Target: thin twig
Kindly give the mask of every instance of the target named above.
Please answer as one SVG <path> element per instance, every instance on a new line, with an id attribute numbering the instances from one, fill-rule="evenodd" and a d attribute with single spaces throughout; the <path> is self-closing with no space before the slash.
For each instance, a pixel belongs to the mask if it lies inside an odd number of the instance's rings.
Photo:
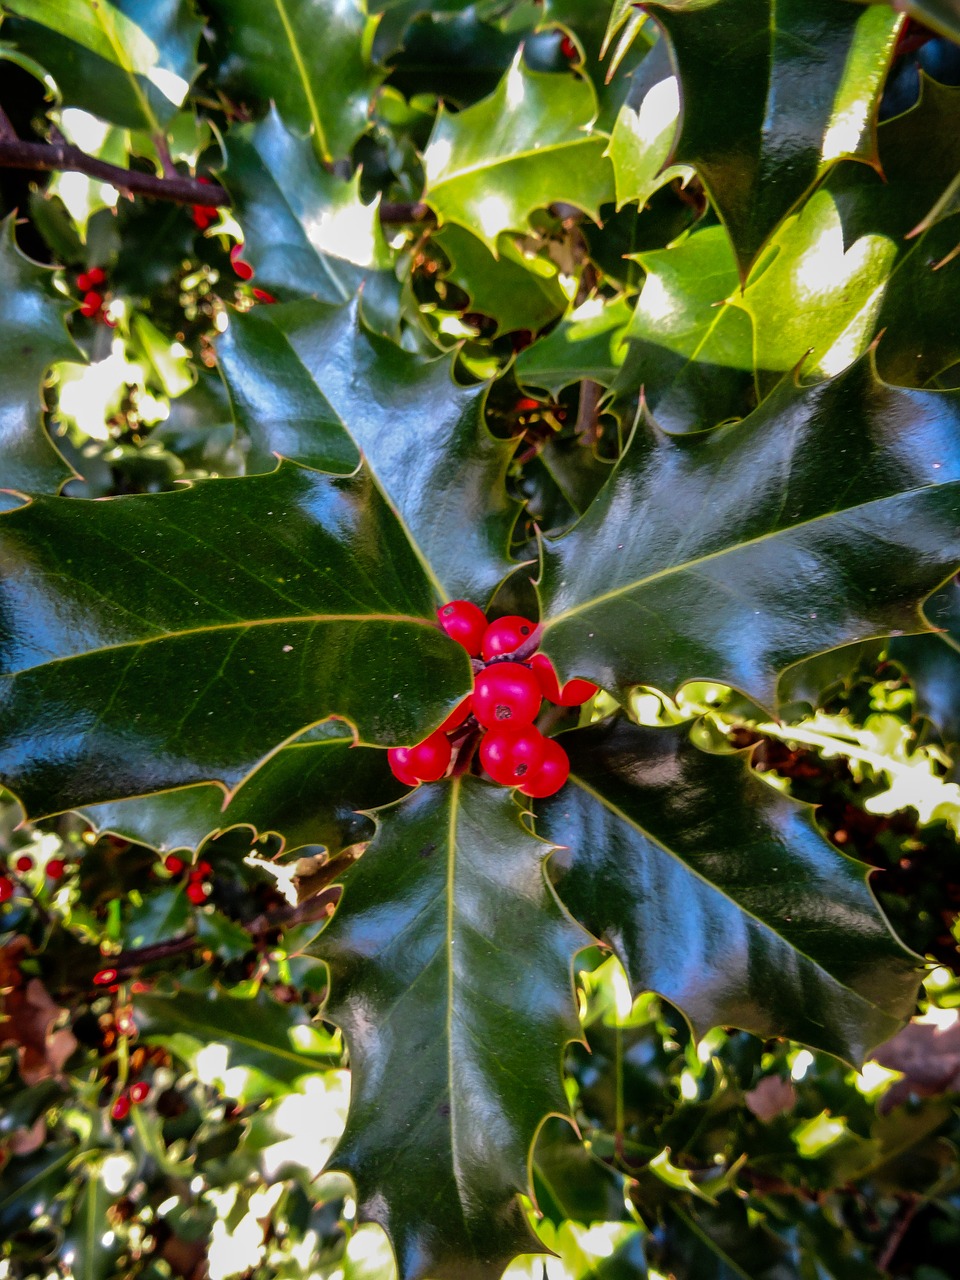
<path id="1" fill-rule="evenodd" d="M 0 139 L 16 139 L 17 135 L 11 121 L 5 111 L 0 106 Z"/>

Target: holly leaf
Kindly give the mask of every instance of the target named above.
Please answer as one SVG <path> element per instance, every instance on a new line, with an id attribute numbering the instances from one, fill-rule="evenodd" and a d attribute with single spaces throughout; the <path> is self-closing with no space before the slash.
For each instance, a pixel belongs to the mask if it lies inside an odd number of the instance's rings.
<path id="1" fill-rule="evenodd" d="M 235 316 L 235 342 L 220 348 L 221 368 L 235 404 L 244 405 L 238 420 L 252 441 L 252 465 L 265 465 L 274 452 L 314 466 L 338 421 L 360 452 L 377 488 L 396 513 L 426 574 L 440 597 L 465 597 L 483 602 L 513 566 L 505 554 L 518 508 L 506 495 L 505 477 L 516 442 L 495 441 L 482 420 L 485 388 L 460 388 L 452 381 L 449 362 L 410 354 L 358 323 L 357 306 L 335 310 L 310 302 L 268 308 L 255 318 Z M 290 406 L 306 406 L 294 432 L 289 427 Z"/>
<path id="2" fill-rule="evenodd" d="M 613 388 L 617 399 L 633 398 L 642 390 L 646 403 L 661 428 L 669 432 L 695 431 L 711 427 L 720 421 L 745 416 L 755 404 L 753 327 L 749 316 L 730 303 L 739 286 L 737 267 L 726 231 L 720 225 L 693 232 L 674 247 L 636 255 L 646 273 L 643 289 L 625 336 L 628 352 Z"/>
<path id="3" fill-rule="evenodd" d="M 960 403 L 955 394 L 900 390 L 880 383 L 867 357 L 838 378 L 810 388 L 788 379 L 745 421 L 717 428 L 704 437 L 667 437 L 649 423 L 640 423 L 629 450 L 576 529 L 546 549 L 541 592 L 544 608 L 543 648 L 562 668 L 620 692 L 639 682 L 672 691 L 680 681 L 703 678 L 730 684 L 758 703 L 773 701 L 778 673 L 804 656 L 875 635 L 929 629 L 918 606 L 960 561 L 960 451 L 956 448 Z"/>
<path id="4" fill-rule="evenodd" d="M 104 1280 L 112 1274 L 123 1246 L 115 1233 L 104 1230 L 108 1212 L 117 1197 L 109 1192 L 105 1186 L 102 1166 L 92 1162 L 87 1165 L 82 1187 L 72 1202 L 68 1219 L 64 1225 L 61 1245 L 63 1257 L 69 1258 L 70 1271 L 75 1280 Z"/>
<path id="5" fill-rule="evenodd" d="M 898 0 L 898 8 L 913 17 L 918 22 L 931 28 L 956 41 L 960 41 L 960 18 L 953 0 Z M 862 4 L 884 3 L 884 0 L 857 0 Z"/>
<path id="6" fill-rule="evenodd" d="M 561 321 L 549 334 L 521 352 L 514 365 L 516 376 L 523 385 L 541 388 L 556 396 L 566 387 L 586 377 L 608 388 L 615 381 L 625 356 L 625 339 L 632 314 L 630 303 L 622 296 L 611 301 L 589 300 Z"/>
<path id="7" fill-rule="evenodd" d="M 377 1221 L 387 1232 L 396 1250 L 400 1280 L 487 1280 L 520 1252 L 541 1251 L 523 1215 L 516 1193 L 528 1190 L 530 1146 L 545 1114 L 568 1112 L 558 1071 L 564 1043 L 577 1034 L 571 986 L 571 958 L 588 939 L 561 910 L 542 874 L 543 847 L 524 831 L 509 793 L 468 777 L 448 784 L 421 787 L 400 804 L 381 813 L 378 836 L 344 879 L 344 894 L 336 915 L 313 947 L 330 966 L 331 1002 L 324 1014 L 342 1028 L 353 1067 L 351 1106 L 345 1133 L 330 1163 L 355 1179 L 360 1220 Z M 389 1101 L 385 1105 L 384 1080 L 390 1080 Z"/>
<path id="8" fill-rule="evenodd" d="M 679 83 L 671 62 L 669 48 L 666 40 L 660 40 L 633 74 L 626 102 L 619 110 L 611 135 L 609 154 L 614 168 L 617 208 L 635 199 L 642 208 L 659 188 L 678 178 L 685 184 L 695 172 L 689 165 L 673 165 L 669 163 L 681 114 Z"/>
<path id="9" fill-rule="evenodd" d="M 511 236 L 501 235 L 497 241 L 496 255 L 477 237 L 456 224 L 448 224 L 434 236 L 434 241 L 442 249 L 450 264 L 443 277 L 460 288 L 470 297 L 470 310 L 493 318 L 501 332 L 521 330 L 537 333 L 566 310 L 569 301 L 559 282 L 557 267 L 542 257 L 528 257 L 522 253 Z"/>
<path id="10" fill-rule="evenodd" d="M 75 474 L 57 451 L 43 428 L 41 410 L 41 382 L 49 366 L 57 360 L 76 360 L 79 353 L 67 335 L 64 319 L 67 308 L 51 287 L 51 270 L 29 260 L 16 247 L 13 215 L 9 216 L 0 227 L 0 511 L 17 503 L 11 494 L 54 493 Z"/>
<path id="11" fill-rule="evenodd" d="M 527 230 L 531 211 L 561 201 L 577 206 L 599 222 L 599 206 L 613 199 L 613 170 L 604 154 L 608 137 L 590 130 L 597 111 L 596 94 L 589 81 L 570 74 L 528 71 L 519 54 L 493 94 L 456 114 L 441 109 L 424 157 L 426 188 L 424 198 L 442 222 L 457 222 L 482 240 L 493 254 L 501 232 Z"/>
<path id="12" fill-rule="evenodd" d="M 389 770 L 384 751 L 357 746 L 347 726 L 332 720 L 279 749 L 243 780 L 228 802 L 219 786 L 208 784 L 82 808 L 81 814 L 99 834 L 107 831 L 166 853 L 180 849 L 196 850 L 207 838 L 237 826 L 248 826 L 255 835 L 277 833 L 287 851 L 308 845 L 322 845 L 332 854 L 373 834 L 372 822 L 357 811 L 372 809 L 398 799 L 404 790 Z"/>
<path id="13" fill-rule="evenodd" d="M 384 74 L 371 66 L 365 51 L 366 18 L 360 0 L 275 0 L 269 7 L 258 0 L 210 0 L 206 7 L 217 22 L 225 53 L 218 75 L 225 92 L 231 97 L 274 104 L 282 120 L 302 134 L 310 133 L 319 158 L 327 163 L 346 157 L 358 136 L 366 130 L 371 99 Z"/>
<path id="14" fill-rule="evenodd" d="M 685 0 L 659 0 L 646 6 L 667 33 L 678 70 L 683 104 L 682 120 L 671 161 L 695 167 L 730 233 L 742 277 L 782 219 L 836 161 L 846 157 L 875 162 L 875 104 L 889 64 L 902 18 L 884 7 L 862 9 L 828 0 L 710 0 L 692 5 Z"/>
<path id="15" fill-rule="evenodd" d="M 377 203 L 363 205 L 359 193 L 360 173 L 347 182 L 322 167 L 310 142 L 288 129 L 274 107 L 256 127 L 233 129 L 226 137 L 227 165 L 223 178 L 234 200 L 237 217 L 244 230 L 244 257 L 255 269 L 257 285 L 281 298 L 312 296 L 333 304 L 349 300 L 370 272 L 388 264 L 390 254 L 381 232 Z"/>
<path id="16" fill-rule="evenodd" d="M 0 1229 L 8 1241 L 16 1232 L 25 1228 L 50 1206 L 56 1195 L 61 1192 L 68 1177 L 68 1167 L 77 1155 L 77 1146 L 60 1143 L 49 1143 L 40 1150 L 24 1156 L 15 1156 L 6 1162 L 0 1175 Z"/>
<path id="17" fill-rule="evenodd" d="M 183 0 L 73 0 L 66 6 L 59 0 L 5 0 L 4 9 L 23 20 L 4 23 L 4 37 L 12 38 L 19 49 L 33 57 L 55 78 L 64 106 L 81 108 L 123 128 L 148 131 L 153 136 L 161 135 L 184 101 L 199 68 L 195 54 L 203 23 Z"/>
<path id="18" fill-rule="evenodd" d="M 624 964 L 635 992 L 654 990 L 684 1011 L 699 1039 L 713 1025 L 736 1026 L 763 1037 L 788 1036 L 858 1063 L 912 1011 L 918 977 L 915 961 L 891 935 L 866 884 L 866 869 L 830 846 L 813 827 L 808 810 L 759 779 L 742 756 L 710 755 L 692 746 L 686 729 L 647 729 L 618 721 L 562 739 L 571 759 L 571 782 L 538 816 L 538 831 L 569 848 L 553 858 L 559 894 L 576 918 L 612 946 Z"/>
<path id="19" fill-rule="evenodd" d="M 42 498 L 0 519 L 0 619 L 0 775 L 30 813 L 48 812 L 212 780 L 234 789 L 266 754 L 332 714 L 352 721 L 365 741 L 387 744 L 417 741 L 446 715 L 470 685 L 466 656 L 437 629 L 430 581 L 368 471 L 349 478 L 329 478 L 288 463 L 269 476 L 199 482 L 189 490 L 97 503 Z M 188 569 L 201 553 L 204 573 L 193 580 Z"/>

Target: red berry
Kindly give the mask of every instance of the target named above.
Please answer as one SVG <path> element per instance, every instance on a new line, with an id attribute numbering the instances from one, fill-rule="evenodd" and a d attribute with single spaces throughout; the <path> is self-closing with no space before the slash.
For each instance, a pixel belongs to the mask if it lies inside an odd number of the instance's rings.
<path id="1" fill-rule="evenodd" d="M 465 600 L 454 600 L 440 607 L 437 612 L 440 623 L 447 635 L 465 648 L 471 656 L 479 655 L 482 641 L 488 625 L 484 613 L 474 604 Z"/>
<path id="2" fill-rule="evenodd" d="M 396 778 L 407 786 L 418 786 L 419 779 L 405 766 L 411 749 L 403 747 L 389 749 L 387 754 L 389 767 Z"/>
<path id="3" fill-rule="evenodd" d="M 99 971 L 94 975 L 93 980 L 94 984 L 100 986 L 107 986 L 113 984 L 116 980 L 118 976 L 117 970 L 113 968 L 107 968 Z"/>
<path id="4" fill-rule="evenodd" d="M 193 205 L 191 208 L 191 216 L 197 228 L 202 231 L 206 230 L 218 217 L 219 210 L 215 207 L 211 206 Z"/>
<path id="5" fill-rule="evenodd" d="M 481 724 L 491 729 L 509 724 L 514 726 L 532 724 L 540 709 L 542 698 L 537 677 L 527 666 L 513 662 L 502 662 L 487 668 L 477 676 L 473 697 L 474 713 Z"/>
<path id="6" fill-rule="evenodd" d="M 81 313 L 86 317 L 91 318 L 95 316 L 101 311 L 103 303 L 103 297 L 99 292 L 93 291 L 88 291 L 85 295 L 79 309 Z"/>
<path id="7" fill-rule="evenodd" d="M 480 761 L 487 772 L 495 781 L 507 786 L 515 786 L 538 768 L 542 760 L 547 740 L 531 724 L 519 727 L 506 727 L 492 729 L 484 735 L 479 748 Z"/>
<path id="8" fill-rule="evenodd" d="M 488 661 L 495 657 L 512 653 L 532 635 L 535 629 L 535 624 L 527 618 L 516 615 L 507 615 L 490 624 L 483 635 L 481 647 L 482 657 Z"/>
<path id="9" fill-rule="evenodd" d="M 205 886 L 199 882 L 195 882 L 187 885 L 186 890 L 186 894 L 190 902 L 195 905 L 202 905 L 206 900 L 207 895 Z"/>
<path id="10" fill-rule="evenodd" d="M 563 748 L 553 739 L 546 739 L 543 758 L 539 766 L 526 781 L 520 784 L 520 792 L 536 799 L 546 797 L 558 792 L 567 780 L 570 769 L 569 759 Z"/>
<path id="11" fill-rule="evenodd" d="M 25 854 L 18 857 L 15 862 L 15 868 L 18 872 L 23 873 L 29 872 L 33 867 L 33 860 L 31 856 Z"/>
<path id="12" fill-rule="evenodd" d="M 12 880 L 8 876 L 0 875 L 0 903 L 9 901 L 15 892 L 15 886 Z"/>
<path id="13" fill-rule="evenodd" d="M 210 876 L 213 871 L 212 865 L 207 860 L 202 860 L 191 870 L 191 878 L 204 878 Z"/>
<path id="14" fill-rule="evenodd" d="M 58 880 L 62 878 L 64 874 L 66 865 L 64 860 L 59 858 L 55 858 L 48 861 L 45 868 L 47 877 L 53 880 Z"/>
<path id="15" fill-rule="evenodd" d="M 87 273 L 87 278 L 89 282 L 89 287 L 95 287 L 102 284 L 106 281 L 106 272 L 101 268 L 96 266 L 89 269 Z"/>
<path id="16" fill-rule="evenodd" d="M 120 1121 L 124 1120 L 128 1116 L 130 1109 L 130 1102 L 127 1095 L 123 1094 L 117 1098 L 112 1107 L 111 1112 L 113 1119 Z"/>
<path id="17" fill-rule="evenodd" d="M 145 1082 L 141 1081 L 135 1083 L 130 1087 L 129 1092 L 130 1099 L 132 1103 L 136 1104 L 140 1103 L 146 1099 L 150 1092 L 150 1086 Z"/>
<path id="18" fill-rule="evenodd" d="M 274 304 L 278 301 L 274 296 L 267 291 L 257 287 L 253 287 L 252 292 L 255 299 L 261 303 L 270 304 Z"/>
<path id="19" fill-rule="evenodd" d="M 572 39 L 568 36 L 564 35 L 560 44 L 560 50 L 563 57 L 572 62 L 578 60 L 579 54 L 576 46 Z"/>
<path id="20" fill-rule="evenodd" d="M 233 266 L 235 272 L 240 279 L 245 281 L 251 279 L 255 274 L 252 266 L 248 263 L 242 260 L 241 256 L 243 249 L 243 245 L 239 244 L 235 244 L 230 251 L 230 260 Z"/>
<path id="21" fill-rule="evenodd" d="M 437 732 L 447 734 L 458 728 L 467 718 L 472 710 L 472 695 L 468 695 L 454 709 L 441 725 Z"/>
<path id="22" fill-rule="evenodd" d="M 531 398 L 522 398 L 517 401 L 515 408 L 517 412 L 530 412 L 539 410 L 544 406 L 538 401 Z"/>
<path id="23" fill-rule="evenodd" d="M 184 870 L 185 864 L 183 860 L 175 855 L 170 854 L 164 860 L 164 868 L 172 875 L 178 875 Z"/>
<path id="24" fill-rule="evenodd" d="M 598 686 L 586 680 L 575 678 L 567 682 L 561 689 L 553 665 L 544 654 L 534 654 L 529 661 L 529 665 L 536 674 L 543 696 L 555 704 L 566 706 L 579 706 L 586 702 L 598 692 Z"/>
<path id="25" fill-rule="evenodd" d="M 396 749 L 398 753 L 397 762 L 402 769 L 419 781 L 435 781 L 442 777 L 448 767 L 452 753 L 451 744 L 445 735 L 438 730 L 419 743 L 409 748 Z M 406 752 L 401 758 L 398 754 Z"/>

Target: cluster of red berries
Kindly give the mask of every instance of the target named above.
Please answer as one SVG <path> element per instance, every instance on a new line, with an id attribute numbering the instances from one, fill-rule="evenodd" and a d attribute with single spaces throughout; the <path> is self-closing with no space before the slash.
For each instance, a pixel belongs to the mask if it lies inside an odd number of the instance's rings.
<path id="1" fill-rule="evenodd" d="M 213 872 L 213 867 L 208 861 L 202 860 L 189 869 L 188 879 L 185 889 L 186 896 L 191 903 L 199 906 L 205 903 L 210 892 L 210 878 Z M 171 876 L 180 876 L 187 868 L 186 861 L 172 854 L 164 858 L 164 867 Z"/>
<path id="2" fill-rule="evenodd" d="M 131 1085 L 128 1090 L 124 1090 L 116 1099 L 111 1109 L 111 1114 L 114 1120 L 121 1121 L 127 1118 L 130 1111 L 131 1104 L 138 1104 L 143 1102 L 148 1096 L 150 1092 L 150 1087 L 146 1082 L 138 1081 Z"/>
<path id="3" fill-rule="evenodd" d="M 230 250 L 230 260 L 234 270 L 239 279 L 248 283 L 254 276 L 255 272 L 253 267 L 242 258 L 243 244 L 236 243 Z M 253 296 L 257 301 L 270 304 L 276 302 L 276 298 L 268 292 L 255 286 L 251 286 Z"/>
<path id="4" fill-rule="evenodd" d="M 191 208 L 191 215 L 194 223 L 200 231 L 205 231 L 219 216 L 219 207 L 194 204 Z M 197 182 L 206 185 L 211 185 L 210 179 L 204 176 L 198 176 Z"/>
<path id="5" fill-rule="evenodd" d="M 48 879 L 52 881 L 59 881 L 64 875 L 66 868 L 66 861 L 61 858 L 53 858 L 48 860 L 44 869 Z M 0 873 L 0 904 L 7 902 L 14 896 L 16 886 L 14 881 L 8 874 Z M 16 872 L 20 874 L 26 874 L 34 868 L 34 859 L 28 854 L 21 854 L 14 861 L 13 865 Z"/>
<path id="6" fill-rule="evenodd" d="M 80 273 L 77 278 L 77 286 L 83 296 L 79 309 L 82 315 L 113 327 L 115 323 L 104 312 L 105 295 L 102 287 L 106 281 L 106 274 L 101 267 L 91 267 L 88 271 Z"/>
<path id="7" fill-rule="evenodd" d="M 461 773 L 476 754 L 484 770 L 496 783 L 517 788 L 528 797 L 541 798 L 554 794 L 564 785 L 569 773 L 569 758 L 556 740 L 545 737 L 534 724 L 544 699 L 559 706 L 579 706 L 595 695 L 598 687 L 587 680 L 573 679 L 561 688 L 555 671 L 547 656 L 537 653 L 536 625 L 520 615 L 507 615 L 489 624 L 483 612 L 471 602 L 460 600 L 443 605 L 437 612 L 442 629 L 474 658 L 475 679 L 473 692 L 461 702 L 437 730 L 415 746 L 389 749 L 388 760 L 393 774 L 407 786 L 441 779 L 454 761 Z"/>

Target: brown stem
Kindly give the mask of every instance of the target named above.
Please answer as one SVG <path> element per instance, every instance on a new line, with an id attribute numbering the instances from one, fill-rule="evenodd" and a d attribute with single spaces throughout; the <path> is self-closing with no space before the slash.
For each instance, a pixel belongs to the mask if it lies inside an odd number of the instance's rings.
<path id="1" fill-rule="evenodd" d="M 878 1268 L 882 1271 L 888 1271 L 898 1249 L 905 1235 L 918 1211 L 926 1201 L 924 1197 L 916 1196 L 910 1203 L 901 1217 L 897 1225 L 890 1235 L 877 1262 Z"/>
<path id="2" fill-rule="evenodd" d="M 389 202 L 381 202 L 379 209 L 379 214 L 381 222 L 389 224 L 412 224 L 428 222 L 434 222 L 435 218 L 432 212 L 426 204 L 422 202 L 411 203 Z"/>
<path id="3" fill-rule="evenodd" d="M 12 124 L 5 111 L 0 106 L 0 139 L 16 139 L 16 133 Z"/>

